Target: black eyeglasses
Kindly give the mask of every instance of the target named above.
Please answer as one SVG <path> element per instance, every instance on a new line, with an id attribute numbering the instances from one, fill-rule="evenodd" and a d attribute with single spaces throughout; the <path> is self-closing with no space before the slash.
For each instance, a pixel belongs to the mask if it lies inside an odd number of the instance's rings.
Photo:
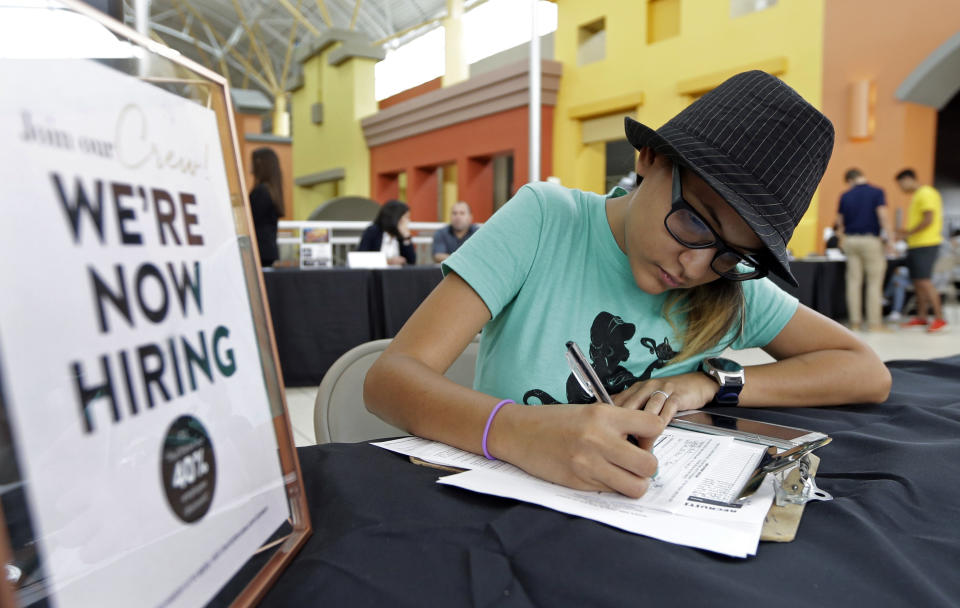
<path id="1" fill-rule="evenodd" d="M 719 275 L 730 280 L 739 281 L 760 278 L 766 275 L 767 271 L 754 256 L 739 252 L 727 245 L 706 221 L 688 202 L 683 199 L 679 166 L 674 163 L 672 189 L 672 206 L 664 221 L 666 229 L 676 241 L 688 248 L 697 249 L 716 248 L 716 253 L 711 262 L 711 268 Z"/>

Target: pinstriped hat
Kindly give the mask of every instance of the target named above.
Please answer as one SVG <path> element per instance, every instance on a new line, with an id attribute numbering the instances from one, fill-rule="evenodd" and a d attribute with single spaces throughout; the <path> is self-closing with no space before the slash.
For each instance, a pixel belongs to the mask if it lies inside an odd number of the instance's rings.
<path id="1" fill-rule="evenodd" d="M 700 98 L 655 131 L 626 116 L 625 124 L 626 137 L 635 148 L 649 147 L 690 169 L 705 181 L 736 210 L 762 241 L 768 251 L 759 256 L 772 272 L 797 287 L 797 281 L 789 269 L 787 243 L 806 210 L 827 166 L 833 149 L 834 129 L 829 120 L 781 80 L 762 71 L 749 71 L 734 76 Z"/>

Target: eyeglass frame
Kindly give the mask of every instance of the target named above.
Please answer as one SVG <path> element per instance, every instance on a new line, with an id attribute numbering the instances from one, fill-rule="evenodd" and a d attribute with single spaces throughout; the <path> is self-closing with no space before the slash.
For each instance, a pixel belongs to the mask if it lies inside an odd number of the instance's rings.
<path id="1" fill-rule="evenodd" d="M 710 263 L 711 270 L 720 276 L 729 280 L 742 281 L 766 277 L 769 271 L 755 256 L 742 253 L 728 245 L 697 210 L 682 197 L 682 186 L 679 165 L 674 162 L 672 178 L 672 199 L 671 208 L 664 218 L 664 225 L 668 233 L 676 241 L 688 249 L 701 249 L 716 248 L 716 253 Z M 671 229 L 668 222 L 670 216 L 681 210 L 686 210 L 691 213 L 709 230 L 715 240 L 711 243 L 699 245 L 690 244 L 679 238 Z M 731 253 L 743 262 L 754 267 L 756 272 L 748 275 L 729 275 L 714 268 L 714 264 L 718 258 L 727 253 Z M 741 263 L 737 262 L 734 268 Z"/>

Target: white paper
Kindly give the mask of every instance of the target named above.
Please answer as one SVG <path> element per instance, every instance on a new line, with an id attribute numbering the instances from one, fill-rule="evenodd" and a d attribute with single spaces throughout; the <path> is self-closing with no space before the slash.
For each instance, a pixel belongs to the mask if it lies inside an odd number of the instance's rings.
<path id="1" fill-rule="evenodd" d="M 774 496 L 772 485 L 765 483 L 752 497 L 735 504 L 730 503 L 763 455 L 763 446 L 745 443 L 729 438 L 667 428 L 655 444 L 654 451 L 659 461 L 658 473 L 646 494 L 637 500 L 616 493 L 579 491 L 538 479 L 507 463 L 495 461 L 436 442 L 410 437 L 373 444 L 384 448 L 438 464 L 468 469 L 462 473 L 443 477 L 437 482 L 478 492 L 516 499 L 602 522 L 618 528 L 670 542 L 699 548 L 738 557 L 755 554 L 765 517 Z"/>

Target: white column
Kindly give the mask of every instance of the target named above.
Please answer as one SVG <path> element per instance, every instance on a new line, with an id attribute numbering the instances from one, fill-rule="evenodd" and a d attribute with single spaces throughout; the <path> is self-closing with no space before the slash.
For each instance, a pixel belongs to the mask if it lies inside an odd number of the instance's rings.
<path id="1" fill-rule="evenodd" d="M 135 22 L 135 28 L 137 32 L 146 37 L 149 37 L 149 20 L 151 0 L 135 0 L 134 4 Z"/>
<path id="2" fill-rule="evenodd" d="M 540 134 L 541 112 L 541 67 L 540 38 L 537 31 L 537 8 L 538 0 L 530 0 L 531 18 L 530 60 L 529 75 L 529 108 L 528 112 L 529 122 L 529 182 L 540 181 L 540 145 L 541 139 Z"/>
<path id="3" fill-rule="evenodd" d="M 464 0 L 447 0 L 447 16 L 443 21 L 445 32 L 445 70 L 442 80 L 442 86 L 446 87 L 469 79 L 469 67 L 467 63 L 464 45 L 463 26 L 462 18 L 464 13 Z"/>

